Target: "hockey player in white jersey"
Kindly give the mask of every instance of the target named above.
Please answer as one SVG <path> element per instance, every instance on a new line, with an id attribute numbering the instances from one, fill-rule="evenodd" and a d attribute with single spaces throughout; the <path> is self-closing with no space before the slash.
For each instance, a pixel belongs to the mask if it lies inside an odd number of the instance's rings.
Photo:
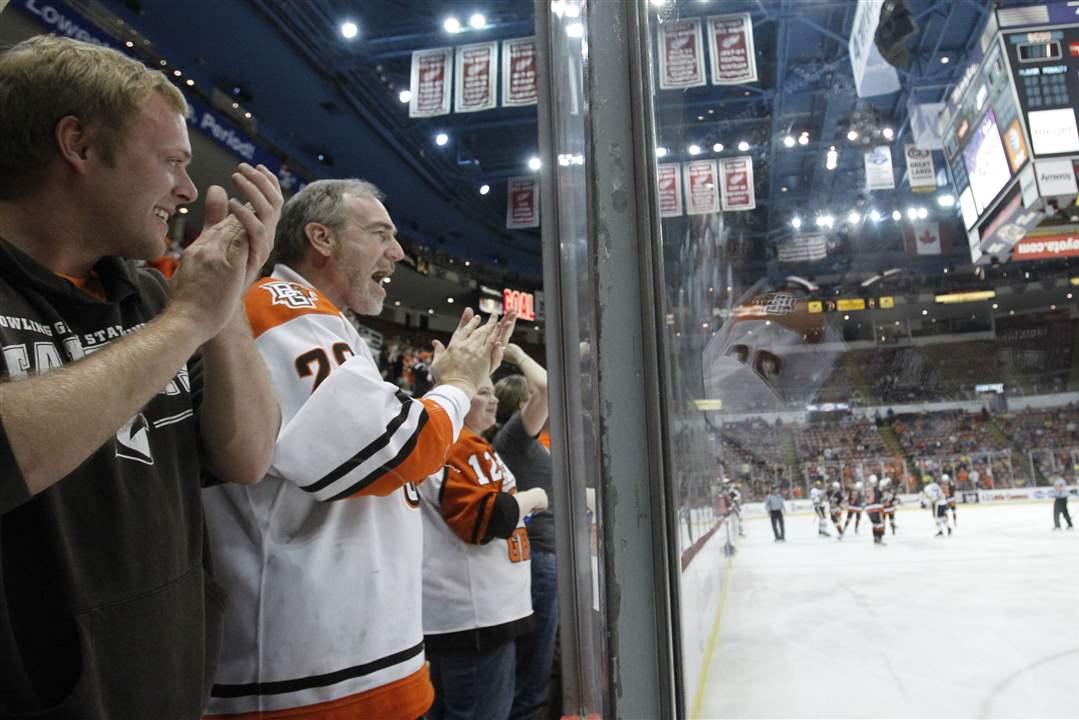
<path id="1" fill-rule="evenodd" d="M 826 505 L 827 499 L 821 485 L 819 479 L 810 490 L 810 497 L 814 511 L 818 519 L 818 537 L 831 537 L 827 527 L 827 522 Z"/>
<path id="2" fill-rule="evenodd" d="M 846 497 L 841 485 L 838 481 L 833 481 L 827 496 L 829 507 L 831 520 L 836 530 L 836 534 L 837 540 L 842 540 L 844 533 L 844 527 L 842 522 L 843 508 Z"/>
<path id="3" fill-rule="evenodd" d="M 946 530 L 948 535 L 952 535 L 952 529 L 949 524 L 947 515 L 948 507 L 947 497 L 937 482 L 934 480 L 924 487 L 922 492 L 926 499 L 929 506 L 933 513 L 938 531 L 936 534 L 937 538 L 943 536 Z"/>

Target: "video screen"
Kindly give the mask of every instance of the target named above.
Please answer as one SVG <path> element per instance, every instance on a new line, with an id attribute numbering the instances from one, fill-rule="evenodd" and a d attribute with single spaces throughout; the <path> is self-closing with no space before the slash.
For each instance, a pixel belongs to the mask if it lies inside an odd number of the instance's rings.
<path id="1" fill-rule="evenodd" d="M 978 214 L 983 213 L 1011 177 L 1011 172 L 998 129 L 994 111 L 990 108 L 974 129 L 970 140 L 963 151 L 964 161 Z"/>

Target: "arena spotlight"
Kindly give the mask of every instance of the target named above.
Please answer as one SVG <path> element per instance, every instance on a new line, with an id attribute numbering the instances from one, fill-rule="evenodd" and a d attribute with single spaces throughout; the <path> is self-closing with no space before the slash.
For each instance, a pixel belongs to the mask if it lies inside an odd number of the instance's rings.
<path id="1" fill-rule="evenodd" d="M 849 141 L 853 142 L 857 140 L 859 136 L 858 132 L 854 128 L 848 131 L 846 136 Z"/>
<path id="2" fill-rule="evenodd" d="M 474 13 L 469 20 L 470 27 L 477 30 L 483 29 L 486 25 L 486 19 L 484 15 L 480 13 Z"/>
<path id="3" fill-rule="evenodd" d="M 875 209 L 870 212 L 870 218 L 874 223 L 878 223 L 881 219 L 881 213 Z"/>
<path id="4" fill-rule="evenodd" d="M 894 137 L 894 130 L 890 127 L 885 127 L 882 131 L 883 137 L 888 140 L 892 140 Z"/>
<path id="5" fill-rule="evenodd" d="M 744 152 L 748 151 L 750 147 L 749 143 L 746 141 L 741 141 L 738 145 L 739 151 Z"/>
<path id="6" fill-rule="evenodd" d="M 541 160 L 537 157 L 531 157 L 528 161 L 528 166 L 530 170 L 537 171 L 541 168 Z"/>
<path id="7" fill-rule="evenodd" d="M 790 222 L 791 226 L 795 229 L 799 229 L 802 225 L 802 221 L 800 217 L 796 215 L 792 218 Z"/>
<path id="8" fill-rule="evenodd" d="M 412 94 L 411 90 L 401 90 L 398 97 L 401 103 L 406 104 L 410 103 L 412 98 Z"/>
<path id="9" fill-rule="evenodd" d="M 435 141 L 436 145 L 441 146 L 445 146 L 448 142 L 449 139 L 447 134 L 443 132 L 439 132 L 435 137 Z"/>
<path id="10" fill-rule="evenodd" d="M 479 189 L 479 195 L 483 196 L 487 195 L 490 191 L 490 186 L 487 184 L 482 184 Z"/>
<path id="11" fill-rule="evenodd" d="M 803 146 L 807 145 L 810 139 L 807 131 L 803 131 L 800 135 L 798 139 L 798 143 Z"/>
<path id="12" fill-rule="evenodd" d="M 721 143 L 716 142 L 712 147 L 713 152 L 714 152 L 718 153 L 723 151 L 725 146 Z"/>
<path id="13" fill-rule="evenodd" d="M 667 148 L 661 146 L 657 146 L 655 152 L 657 158 L 662 158 L 667 156 L 668 152 Z"/>
<path id="14" fill-rule="evenodd" d="M 788 135 L 784 137 L 783 142 L 784 146 L 788 148 L 792 148 L 796 143 L 795 137 Z"/>
<path id="15" fill-rule="evenodd" d="M 891 215 L 893 221 L 899 222 L 902 218 L 902 213 L 898 210 L 894 210 Z"/>
<path id="16" fill-rule="evenodd" d="M 341 35 L 346 39 L 350 40 L 356 37 L 358 33 L 358 26 L 353 21 L 347 21 L 341 24 L 340 29 Z"/>
<path id="17" fill-rule="evenodd" d="M 443 23 L 443 29 L 447 32 L 453 34 L 460 32 L 462 28 L 460 21 L 455 17 L 452 16 L 445 19 Z"/>
<path id="18" fill-rule="evenodd" d="M 700 146 L 696 144 L 691 144 L 688 148 L 688 153 L 695 156 L 700 154 L 702 150 Z"/>

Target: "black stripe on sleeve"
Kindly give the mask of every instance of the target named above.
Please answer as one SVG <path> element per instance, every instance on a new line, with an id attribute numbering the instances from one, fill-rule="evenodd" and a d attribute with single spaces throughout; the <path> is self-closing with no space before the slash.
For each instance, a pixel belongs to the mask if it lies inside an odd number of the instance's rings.
<path id="1" fill-rule="evenodd" d="M 421 642 L 414 646 L 371 662 L 346 668 L 329 673 L 287 680 L 262 683 L 230 684 L 214 684 L 211 691 L 211 697 L 231 698 L 255 695 L 273 695 L 300 691 L 320 687 L 325 687 L 348 680 L 374 673 L 405 661 L 423 652 L 425 643 Z"/>
<path id="2" fill-rule="evenodd" d="M 404 462 L 413 451 L 418 443 L 419 438 L 428 420 L 428 416 L 425 411 L 420 417 L 415 431 L 409 439 L 402 447 L 396 456 L 378 467 L 358 482 L 350 486 L 346 489 L 329 498 L 330 501 L 336 501 L 350 496 L 362 491 L 392 471 Z"/>
<path id="3" fill-rule="evenodd" d="M 505 539 L 510 537 L 516 529 L 520 512 L 519 504 L 514 496 L 500 491 L 494 498 L 492 506 L 486 534 L 479 542 L 486 543 L 495 538 Z"/>
<path id="4" fill-rule="evenodd" d="M 473 544 L 479 544 L 480 540 L 479 533 L 482 523 L 487 511 L 487 506 L 492 498 L 492 494 L 486 494 L 481 500 L 477 509 L 476 518 L 470 541 Z"/>
<path id="5" fill-rule="evenodd" d="M 323 489 L 348 473 L 388 445 L 394 434 L 406 420 L 413 400 L 402 392 L 398 392 L 396 396 L 402 404 L 401 410 L 387 426 L 385 432 L 328 474 L 313 483 L 303 487 L 304 490 L 313 493 Z M 426 418 L 426 409 L 419 419 L 421 428 Z"/>

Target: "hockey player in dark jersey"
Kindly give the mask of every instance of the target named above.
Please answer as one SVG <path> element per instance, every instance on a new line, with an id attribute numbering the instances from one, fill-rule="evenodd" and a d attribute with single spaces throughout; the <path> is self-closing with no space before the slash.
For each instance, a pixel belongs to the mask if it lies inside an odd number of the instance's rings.
<path id="1" fill-rule="evenodd" d="M 863 489 L 864 487 L 862 482 L 858 481 L 853 487 L 848 489 L 847 496 L 847 512 L 844 527 L 844 532 L 849 525 L 852 517 L 855 519 L 855 533 L 857 534 L 860 522 L 864 500 Z M 875 476 L 871 475 L 872 480 L 876 480 Z"/>
<path id="2" fill-rule="evenodd" d="M 956 496 L 957 485 L 946 472 L 941 475 L 940 487 L 947 502 L 947 506 L 951 511 L 953 524 L 957 527 L 956 508 L 957 503 Z"/>
<path id="3" fill-rule="evenodd" d="M 890 478 L 886 477 L 880 482 L 880 487 L 882 492 L 883 512 L 886 521 L 890 524 L 893 536 L 896 532 L 896 523 L 895 518 L 897 505 L 899 504 L 898 489 L 892 483 Z"/>
<path id="4" fill-rule="evenodd" d="M 827 497 L 829 505 L 831 520 L 837 532 L 837 540 L 842 540 L 844 533 L 844 527 L 842 523 L 843 507 L 845 500 L 845 494 L 838 481 L 833 481 Z"/>
<path id="5" fill-rule="evenodd" d="M 884 545 L 883 538 L 884 534 L 883 495 L 875 475 L 871 475 L 864 498 L 864 506 L 868 519 L 872 526 L 873 543 L 877 545 Z"/>

